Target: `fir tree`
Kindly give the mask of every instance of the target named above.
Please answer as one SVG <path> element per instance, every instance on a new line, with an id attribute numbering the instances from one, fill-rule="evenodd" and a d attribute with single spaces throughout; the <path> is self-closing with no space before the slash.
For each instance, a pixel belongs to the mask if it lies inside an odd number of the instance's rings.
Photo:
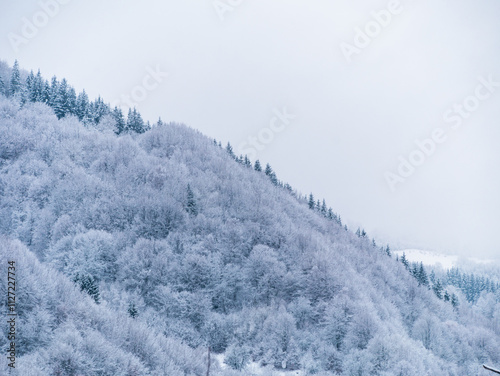
<path id="1" fill-rule="evenodd" d="M 6 87 L 3 79 L 0 75 L 0 95 L 6 95 Z"/>
<path id="2" fill-rule="evenodd" d="M 315 206 L 315 200 L 313 195 L 312 192 L 309 196 L 309 200 L 308 203 L 309 209 L 313 210 Z"/>
<path id="3" fill-rule="evenodd" d="M 444 294 L 444 300 L 445 302 L 449 302 L 450 300 L 450 296 L 447 290 L 446 290 Z"/>
<path id="4" fill-rule="evenodd" d="M 443 294 L 442 296 L 443 289 L 442 285 L 439 279 L 438 279 L 434 285 L 432 287 L 435 294 L 439 299 L 443 299 Z"/>
<path id="5" fill-rule="evenodd" d="M 82 121 L 86 126 L 89 122 L 89 99 L 84 89 L 78 96 L 76 100 L 75 110 L 75 114 L 81 122 Z"/>
<path id="6" fill-rule="evenodd" d="M 401 257 L 401 261 L 403 265 L 404 265 L 407 270 L 409 269 L 409 263 L 404 252 L 403 251 L 403 255 Z"/>
<path id="7" fill-rule="evenodd" d="M 275 173 L 271 167 L 269 163 L 267 165 L 266 163 L 265 174 L 270 178 L 271 182 L 275 185 L 278 185 L 278 180 Z"/>
<path id="8" fill-rule="evenodd" d="M 187 190 L 187 198 L 186 211 L 191 215 L 196 216 L 198 213 L 197 205 L 195 199 L 194 194 L 189 184 L 188 183 Z"/>
<path id="9" fill-rule="evenodd" d="M 19 69 L 19 65 L 17 60 L 15 60 L 12 70 L 12 72 L 10 82 L 10 89 L 9 93 L 11 96 L 15 96 L 17 94 L 21 92 L 22 86 L 21 78 Z"/>
<path id="10" fill-rule="evenodd" d="M 138 311 L 134 303 L 130 303 L 127 311 L 130 316 L 131 317 L 135 319 L 138 315 Z"/>
<path id="11" fill-rule="evenodd" d="M 252 164 L 250 160 L 247 155 L 245 155 L 244 160 L 244 166 L 249 167 L 247 168 L 252 168 Z"/>
<path id="12" fill-rule="evenodd" d="M 98 284 L 95 278 L 91 276 L 85 275 L 83 276 L 77 273 L 74 279 L 73 278 L 74 282 L 78 284 L 80 288 L 80 290 L 85 292 L 92 297 L 97 304 L 101 303 L 100 302 L 100 296 Z"/>
<path id="13" fill-rule="evenodd" d="M 256 160 L 254 166 L 254 170 L 259 172 L 263 171 L 262 170 L 261 164 L 259 160 Z"/>
<path id="14" fill-rule="evenodd" d="M 457 310 L 458 310 L 459 303 L 458 298 L 454 293 L 453 293 L 451 297 L 451 303 L 454 309 Z"/>
<path id="15" fill-rule="evenodd" d="M 390 257 L 392 256 L 389 245 L 387 245 L 385 250 L 386 254 Z"/>
<path id="16" fill-rule="evenodd" d="M 235 159 L 236 157 L 234 153 L 233 148 L 229 142 L 228 142 L 226 146 L 226 150 L 229 155 L 231 156 L 231 158 Z"/>
<path id="17" fill-rule="evenodd" d="M 129 110 L 127 121 L 127 130 L 130 131 L 138 133 L 144 133 L 145 131 L 145 125 L 143 120 L 139 112 L 134 108 L 133 110 Z"/>
<path id="18" fill-rule="evenodd" d="M 121 134 L 126 128 L 126 123 L 121 109 L 117 107 L 115 107 L 112 112 L 111 114 L 115 121 L 117 130 L 116 132 L 117 134 Z"/>
<path id="19" fill-rule="evenodd" d="M 325 199 L 323 199 L 321 207 L 321 212 L 326 218 L 327 214 L 327 207 Z"/>

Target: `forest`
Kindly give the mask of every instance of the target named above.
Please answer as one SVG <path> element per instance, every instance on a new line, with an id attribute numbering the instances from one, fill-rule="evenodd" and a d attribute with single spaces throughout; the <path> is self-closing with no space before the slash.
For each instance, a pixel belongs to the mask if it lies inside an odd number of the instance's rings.
<path id="1" fill-rule="evenodd" d="M 156 375 L 249 375 L 248 366 L 257 364 L 263 375 L 362 375 L 399 376 L 444 375 L 482 375 L 482 364 L 500 365 L 500 292 L 497 280 L 464 274 L 456 269 L 440 274 L 392 255 L 389 246 L 380 246 L 362 230 L 351 231 L 324 201 L 295 191 L 290 185 L 280 181 L 270 165 L 235 155 L 230 144 L 226 146 L 182 124 L 144 121 L 137 109 L 131 109 L 125 117 L 119 108 L 112 108 L 101 98 L 91 101 L 84 92 L 77 94 L 65 79 L 48 81 L 39 73 L 21 71 L 17 63 L 12 67 L 0 62 L 0 280 L 7 281 L 7 262 L 17 262 L 17 360 L 15 369 L 0 361 L 0 375 L 38 376 L 115 375 L 121 376 Z M 0 347 L 8 348 L 7 331 L 1 331 Z M 6 281 L 0 283 L 0 296 L 8 296 Z"/>

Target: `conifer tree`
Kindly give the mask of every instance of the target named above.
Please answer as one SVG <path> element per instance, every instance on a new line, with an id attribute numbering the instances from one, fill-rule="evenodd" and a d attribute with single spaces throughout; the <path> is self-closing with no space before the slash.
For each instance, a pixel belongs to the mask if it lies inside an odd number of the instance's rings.
<path id="1" fill-rule="evenodd" d="M 234 159 L 236 158 L 235 154 L 234 153 L 233 148 L 229 142 L 228 142 L 226 146 L 226 150 L 229 155 Z"/>
<path id="2" fill-rule="evenodd" d="M 127 121 L 127 130 L 130 131 L 138 133 L 144 133 L 145 131 L 145 125 L 143 120 L 139 112 L 134 108 L 133 110 L 129 109 Z"/>
<path id="3" fill-rule="evenodd" d="M 1 76 L 0 77 L 0 95 L 6 95 L 6 89 L 5 84 Z"/>
<path id="4" fill-rule="evenodd" d="M 252 168 L 252 164 L 250 160 L 247 155 L 245 155 L 244 160 L 244 165 L 249 168 Z"/>
<path id="5" fill-rule="evenodd" d="M 404 265 L 407 270 L 409 269 L 409 263 L 406 257 L 405 252 L 403 252 L 403 255 L 401 257 L 401 261 L 403 265 Z"/>
<path id="6" fill-rule="evenodd" d="M 22 84 L 20 74 L 18 61 L 16 59 L 15 61 L 12 70 L 12 72 L 10 82 L 10 89 L 9 93 L 11 96 L 15 96 L 16 94 L 20 93 L 22 88 Z"/>
<path id="7" fill-rule="evenodd" d="M 81 121 L 86 125 L 89 121 L 89 99 L 84 89 L 78 96 L 76 100 L 75 109 L 75 114 L 78 118 Z"/>
<path id="8" fill-rule="evenodd" d="M 117 107 L 115 107 L 112 112 L 113 117 L 116 122 L 117 132 L 115 133 L 120 134 L 124 131 L 126 127 L 126 123 L 121 109 Z"/>
<path id="9" fill-rule="evenodd" d="M 95 278 L 91 276 L 85 275 L 81 275 L 77 273 L 74 279 L 73 278 L 74 282 L 78 284 L 81 290 L 85 292 L 91 296 L 98 305 L 100 302 L 100 296 L 98 284 Z"/>
<path id="10" fill-rule="evenodd" d="M 267 165 L 266 163 L 265 174 L 270 178 L 271 182 L 275 185 L 278 185 L 278 181 L 275 173 L 271 167 L 269 163 Z"/>
<path id="11" fill-rule="evenodd" d="M 256 160 L 254 166 L 254 170 L 260 172 L 262 171 L 262 167 L 260 161 L 258 160 Z"/>
<path id="12" fill-rule="evenodd" d="M 28 102 L 32 102 L 34 101 L 33 90 L 32 92 L 33 87 L 34 75 L 32 70 L 26 79 L 25 84 L 21 87 L 20 94 L 21 102 L 23 105 Z"/>
<path id="13" fill-rule="evenodd" d="M 327 214 L 327 207 L 325 199 L 323 199 L 321 208 L 321 212 L 326 218 Z"/>
<path id="14" fill-rule="evenodd" d="M 443 299 L 443 295 L 442 294 L 443 288 L 441 283 L 439 279 L 435 283 L 432 288 L 435 294 L 439 299 Z"/>
<path id="15" fill-rule="evenodd" d="M 312 192 L 309 196 L 309 200 L 308 203 L 309 209 L 313 210 L 315 206 L 315 200 L 313 195 Z"/>
<path id="16" fill-rule="evenodd" d="M 444 294 L 444 298 L 443 296 L 445 302 L 449 302 L 450 300 L 450 296 L 447 290 L 446 290 Z"/>
<path id="17" fill-rule="evenodd" d="M 134 303 L 130 303 L 127 311 L 130 316 L 131 317 L 135 319 L 138 315 L 138 311 Z"/>
<path id="18" fill-rule="evenodd" d="M 186 211 L 191 215 L 196 216 L 198 213 L 197 204 L 195 199 L 194 194 L 189 184 L 188 183 L 187 190 L 187 198 Z"/>

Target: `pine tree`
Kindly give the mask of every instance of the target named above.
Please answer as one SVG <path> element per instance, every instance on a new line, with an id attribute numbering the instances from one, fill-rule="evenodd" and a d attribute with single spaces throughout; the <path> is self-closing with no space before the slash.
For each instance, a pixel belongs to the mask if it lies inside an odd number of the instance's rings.
<path id="1" fill-rule="evenodd" d="M 433 286 L 433 290 L 435 294 L 439 299 L 443 299 L 443 295 L 442 294 L 443 288 L 439 278 Z"/>
<path id="2" fill-rule="evenodd" d="M 63 118 L 67 112 L 67 99 L 68 93 L 67 95 L 68 85 L 66 79 L 63 79 L 60 84 L 57 85 L 57 91 L 53 100 L 53 104 L 52 106 L 56 115 L 59 119 Z"/>
<path id="3" fill-rule="evenodd" d="M 259 160 L 256 160 L 254 166 L 254 170 L 259 172 L 263 171 L 262 170 L 261 164 Z"/>
<path id="4" fill-rule="evenodd" d="M 53 76 L 51 80 L 50 88 L 49 93 L 49 101 L 48 103 L 54 110 L 57 102 L 58 92 L 59 83 L 56 77 L 57 76 Z"/>
<path id="5" fill-rule="evenodd" d="M 40 70 L 38 70 L 37 74 L 34 78 L 33 85 L 33 101 L 38 102 L 45 102 L 45 96 L 44 91 L 45 87 L 45 83 L 41 74 Z"/>
<path id="6" fill-rule="evenodd" d="M 252 168 L 252 164 L 250 160 L 247 155 L 245 155 L 244 160 L 244 166 L 249 167 L 247 168 Z"/>
<path id="7" fill-rule="evenodd" d="M 227 153 L 231 156 L 231 158 L 235 159 L 236 157 L 234 153 L 233 148 L 229 142 L 228 141 L 226 148 Z"/>
<path id="8" fill-rule="evenodd" d="M 312 192 L 309 196 L 309 200 L 308 203 L 309 209 L 313 210 L 315 206 L 315 200 L 313 195 Z"/>
<path id="9" fill-rule="evenodd" d="M 446 290 L 444 294 L 444 300 L 445 302 L 449 302 L 450 300 L 450 296 L 447 290 Z"/>
<path id="10" fill-rule="evenodd" d="M 77 105 L 76 107 L 77 98 L 76 93 L 73 87 L 69 86 L 68 91 L 67 89 L 67 94 L 65 106 L 66 113 L 65 115 L 71 114 L 72 115 L 76 115 L 77 111 Z"/>
<path id="11" fill-rule="evenodd" d="M 194 195 L 194 194 L 189 184 L 188 183 L 187 190 L 187 198 L 186 211 L 191 215 L 195 216 L 199 213 L 198 212 L 196 201 Z"/>
<path id="12" fill-rule="evenodd" d="M 355 234 L 357 235 L 355 236 L 361 237 L 361 231 L 359 227 L 358 227 Z"/>
<path id="13" fill-rule="evenodd" d="M 126 127 L 126 123 L 121 109 L 117 107 L 115 107 L 112 112 L 113 117 L 116 122 L 117 132 L 115 133 L 120 134 L 124 131 Z"/>
<path id="14" fill-rule="evenodd" d="M 134 303 L 130 303 L 127 311 L 130 316 L 131 317 L 135 319 L 138 315 L 138 311 Z"/>
<path id="15" fill-rule="evenodd" d="M 335 216 L 332 208 L 329 208 L 327 214 L 327 218 L 330 220 L 334 220 L 335 218 Z"/>
<path id="16" fill-rule="evenodd" d="M 143 120 L 139 112 L 134 108 L 133 111 L 129 109 L 127 121 L 127 130 L 130 131 L 138 133 L 144 133 L 145 131 L 145 125 Z"/>
<path id="17" fill-rule="evenodd" d="M 29 102 L 33 102 L 34 100 L 33 90 L 34 76 L 33 72 L 32 70 L 26 79 L 26 80 L 20 91 L 21 102 L 23 105 Z"/>
<path id="18" fill-rule="evenodd" d="M 86 125 L 90 122 L 89 115 L 89 99 L 84 89 L 78 96 L 76 100 L 75 109 L 75 114 L 81 122 L 82 122 Z"/>
<path id="19" fill-rule="evenodd" d="M 98 284 L 95 278 L 91 276 L 86 275 L 82 276 L 80 274 L 76 274 L 75 278 L 72 280 L 79 285 L 81 291 L 85 292 L 91 296 L 98 305 L 100 302 L 100 296 Z"/>
<path id="20" fill-rule="evenodd" d="M 458 310 L 459 303 L 458 298 L 454 293 L 453 293 L 451 297 L 451 303 L 454 309 L 457 310 Z"/>
<path id="21" fill-rule="evenodd" d="M 386 254 L 390 257 L 392 256 L 389 245 L 387 245 L 385 250 Z"/>
<path id="22" fill-rule="evenodd" d="M 5 83 L 2 77 L 0 75 L 0 95 L 4 95 L 8 94 L 6 92 L 6 88 Z"/>
<path id="23" fill-rule="evenodd" d="M 419 282 L 419 284 L 429 287 L 429 282 L 428 277 L 422 262 L 421 261 L 417 274 L 417 278 Z"/>
<path id="24" fill-rule="evenodd" d="M 321 208 L 321 212 L 326 218 L 327 214 L 327 207 L 325 199 L 323 199 Z"/>
<path id="25" fill-rule="evenodd" d="M 403 251 L 403 255 L 401 257 L 401 261 L 403 265 L 404 265 L 407 270 L 409 269 L 409 263 L 404 252 Z"/>
<path id="26" fill-rule="evenodd" d="M 270 178 L 271 182 L 275 185 L 278 185 L 278 180 L 275 173 L 272 169 L 269 163 L 267 165 L 266 163 L 265 174 Z"/>
<path id="27" fill-rule="evenodd" d="M 12 71 L 10 82 L 10 89 L 9 93 L 11 96 L 15 96 L 17 94 L 21 92 L 22 86 L 21 78 L 19 69 L 19 65 L 17 60 L 15 60 Z"/>

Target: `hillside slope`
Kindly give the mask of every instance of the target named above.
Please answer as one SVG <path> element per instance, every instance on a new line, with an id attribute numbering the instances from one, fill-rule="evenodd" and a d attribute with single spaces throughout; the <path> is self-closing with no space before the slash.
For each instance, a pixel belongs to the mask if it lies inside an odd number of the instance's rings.
<path id="1" fill-rule="evenodd" d="M 302 370 L 307 374 L 376 375 L 457 375 L 478 374 L 481 362 L 500 363 L 500 343 L 489 322 L 471 320 L 466 314 L 444 302 L 410 276 L 405 268 L 369 242 L 319 215 L 289 191 L 273 184 L 265 174 L 236 162 L 227 152 L 199 133 L 179 124 L 159 124 L 143 134 L 113 134 L 82 125 L 75 116 L 58 119 L 48 106 L 38 103 L 21 104 L 0 95 L 0 231 L 6 238 L 0 250 L 1 265 L 15 258 L 19 269 L 19 356 L 19 375 L 205 375 L 206 349 L 223 354 L 233 371 L 214 368 L 212 374 L 243 374 L 246 363 L 253 361 L 271 369 Z M 6 337 L 0 333 L 0 347 L 7 347 Z M 6 267 L 0 267 L 0 279 L 5 280 Z M 0 294 L 7 295 L 2 284 Z"/>

